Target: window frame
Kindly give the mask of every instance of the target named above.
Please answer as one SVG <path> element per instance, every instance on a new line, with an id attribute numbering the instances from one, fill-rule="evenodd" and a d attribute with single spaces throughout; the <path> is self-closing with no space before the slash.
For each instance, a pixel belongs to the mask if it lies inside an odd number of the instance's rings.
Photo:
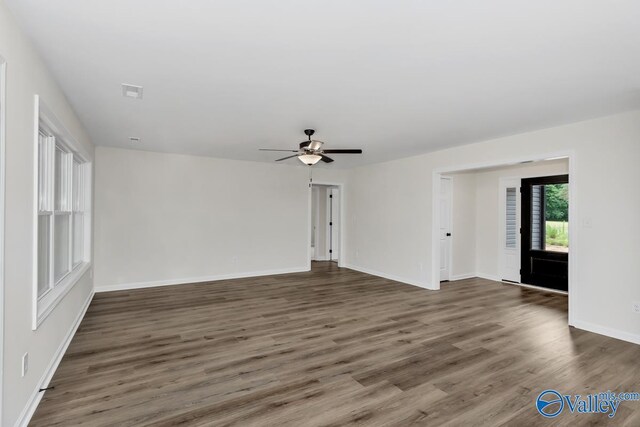
<path id="1" fill-rule="evenodd" d="M 34 129 L 35 136 L 34 155 L 34 224 L 32 306 L 32 329 L 36 330 L 39 326 L 90 268 L 92 264 L 91 241 L 91 196 L 92 162 L 89 154 L 83 146 L 78 143 L 41 99 L 36 94 Z M 67 269 L 56 281 L 55 272 L 55 229 L 56 217 L 66 216 L 68 224 L 67 249 Z M 47 289 L 39 295 L 39 223 L 42 216 L 48 216 L 48 242 Z M 55 169 L 56 150 L 62 152 L 62 161 L 65 169 L 60 189 L 62 203 L 56 206 L 56 186 L 57 173 Z M 83 218 L 81 241 L 82 253 L 79 261 L 75 262 L 76 237 L 74 219 L 80 214 Z M 43 158 L 47 177 L 43 180 L 46 187 L 42 198 L 39 190 L 41 183 L 40 165 L 43 145 L 46 151 Z M 77 201 L 74 197 L 74 164 L 76 160 L 79 165 L 78 174 Z"/>

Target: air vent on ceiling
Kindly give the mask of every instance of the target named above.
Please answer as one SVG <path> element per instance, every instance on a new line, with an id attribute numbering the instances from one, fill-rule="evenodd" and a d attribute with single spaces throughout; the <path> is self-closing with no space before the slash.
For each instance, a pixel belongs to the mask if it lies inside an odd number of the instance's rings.
<path id="1" fill-rule="evenodd" d="M 140 142 L 141 139 L 138 137 L 129 137 L 129 141 L 132 143 L 136 143 Z"/>
<path id="2" fill-rule="evenodd" d="M 122 83 L 123 92 L 123 96 L 138 99 L 142 99 L 143 91 L 143 87 L 134 85 L 126 84 Z"/>

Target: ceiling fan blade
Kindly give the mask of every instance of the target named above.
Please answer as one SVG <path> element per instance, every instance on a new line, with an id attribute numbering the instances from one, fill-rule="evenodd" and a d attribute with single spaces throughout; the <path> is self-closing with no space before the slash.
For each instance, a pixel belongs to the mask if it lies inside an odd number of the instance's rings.
<path id="1" fill-rule="evenodd" d="M 259 149 L 259 151 L 270 151 L 287 152 L 298 152 L 298 150 L 292 150 L 274 149 Z"/>
<path id="2" fill-rule="evenodd" d="M 344 154 L 362 154 L 362 149 L 327 149 L 322 151 L 325 153 Z"/>
<path id="3" fill-rule="evenodd" d="M 334 161 L 334 160 L 329 157 L 324 155 L 325 154 L 320 154 L 321 158 L 322 156 L 321 160 L 326 163 L 330 163 Z"/>
<path id="4" fill-rule="evenodd" d="M 297 153 L 296 155 L 294 155 L 278 159 L 275 161 L 280 161 L 288 159 L 295 157 L 298 157 Z"/>

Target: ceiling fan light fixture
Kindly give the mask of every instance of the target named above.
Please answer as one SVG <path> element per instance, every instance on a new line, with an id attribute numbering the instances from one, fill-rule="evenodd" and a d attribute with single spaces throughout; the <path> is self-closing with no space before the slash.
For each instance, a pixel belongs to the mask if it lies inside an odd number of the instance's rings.
<path id="1" fill-rule="evenodd" d="M 302 162 L 307 165 L 314 165 L 320 161 L 322 157 L 320 155 L 316 154 L 303 154 L 297 157 Z"/>

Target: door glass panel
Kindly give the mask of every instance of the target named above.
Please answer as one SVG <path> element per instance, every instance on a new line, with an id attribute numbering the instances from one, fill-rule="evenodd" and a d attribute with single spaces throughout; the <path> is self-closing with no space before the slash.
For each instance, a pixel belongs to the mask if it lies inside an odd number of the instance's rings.
<path id="1" fill-rule="evenodd" d="M 545 185 L 533 185 L 531 191 L 531 249 L 567 253 L 569 244 L 568 239 L 568 184 L 549 184 Z"/>
<path id="2" fill-rule="evenodd" d="M 545 250 L 557 252 L 568 252 L 569 245 L 568 236 L 568 184 L 553 184 L 549 185 L 545 185 L 544 194 L 545 210 Z"/>

